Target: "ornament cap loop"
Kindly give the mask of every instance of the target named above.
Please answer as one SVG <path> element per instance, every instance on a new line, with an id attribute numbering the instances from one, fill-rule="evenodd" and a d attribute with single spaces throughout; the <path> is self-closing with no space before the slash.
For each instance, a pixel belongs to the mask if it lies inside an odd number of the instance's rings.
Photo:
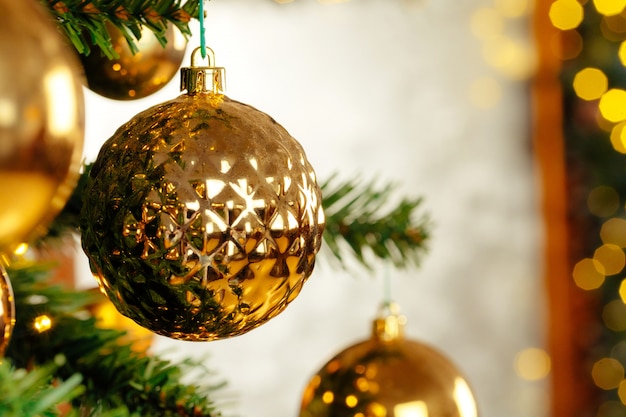
<path id="1" fill-rule="evenodd" d="M 387 342 L 403 339 L 404 335 L 404 326 L 406 322 L 406 317 L 399 314 L 399 306 L 394 303 L 384 303 L 379 311 L 378 317 L 373 322 L 373 328 L 372 337 L 377 340 Z"/>
<path id="2" fill-rule="evenodd" d="M 223 93 L 225 84 L 225 68 L 215 66 L 215 56 L 214 51 L 210 48 L 206 48 L 207 53 L 206 57 L 207 62 L 207 66 L 200 66 L 196 65 L 197 56 L 201 53 L 201 48 L 197 47 L 191 54 L 191 66 L 181 68 L 181 77 L 180 90 L 192 95 L 200 93 L 206 93 L 219 94 Z"/>

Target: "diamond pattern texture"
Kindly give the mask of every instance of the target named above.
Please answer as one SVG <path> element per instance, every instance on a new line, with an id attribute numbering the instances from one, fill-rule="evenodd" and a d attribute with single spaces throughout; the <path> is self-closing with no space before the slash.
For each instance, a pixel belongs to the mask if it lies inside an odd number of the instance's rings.
<path id="1" fill-rule="evenodd" d="M 224 97 L 218 107 L 210 94 L 184 95 L 140 113 L 120 128 L 103 146 L 92 168 L 81 215 L 82 244 L 100 286 L 120 312 L 155 333 L 182 340 L 213 340 L 242 334 L 260 325 L 280 313 L 297 295 L 312 272 L 324 229 L 321 193 L 313 171 L 300 144 L 269 116 L 252 107 Z"/>

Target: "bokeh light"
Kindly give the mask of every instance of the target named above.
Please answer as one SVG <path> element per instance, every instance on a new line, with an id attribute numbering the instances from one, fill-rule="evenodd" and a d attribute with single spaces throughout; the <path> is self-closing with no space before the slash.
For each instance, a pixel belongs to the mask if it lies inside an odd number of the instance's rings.
<path id="1" fill-rule="evenodd" d="M 600 99 L 599 108 L 602 115 L 608 121 L 616 123 L 626 119 L 626 91 L 618 88 L 614 88 L 607 91 Z"/>
<path id="2" fill-rule="evenodd" d="M 591 290 L 599 288 L 604 282 L 605 276 L 602 264 L 594 259 L 588 258 L 584 258 L 575 264 L 573 271 L 573 279 L 578 287 L 585 290 Z"/>
<path id="3" fill-rule="evenodd" d="M 37 316 L 34 320 L 33 325 L 36 331 L 40 333 L 44 333 L 52 328 L 52 321 L 50 317 L 44 314 L 44 315 Z"/>
<path id="4" fill-rule="evenodd" d="M 613 187 L 607 186 L 597 186 L 590 191 L 587 198 L 587 205 L 590 212 L 591 213 L 599 217 L 608 217 L 614 215 L 620 207 L 620 199 L 618 193 Z"/>
<path id="5" fill-rule="evenodd" d="M 626 279 L 625 279 L 621 281 L 618 292 L 621 300 L 622 300 L 623 303 L 626 303 Z"/>
<path id="6" fill-rule="evenodd" d="M 599 262 L 604 267 L 604 273 L 606 276 L 615 275 L 622 271 L 626 263 L 626 257 L 623 250 L 619 246 L 612 244 L 604 244 L 594 251 L 593 259 Z"/>
<path id="7" fill-rule="evenodd" d="M 604 323 L 607 328 L 613 331 L 617 332 L 626 331 L 626 304 L 620 299 L 617 300 L 614 300 L 604 305 L 602 312 L 602 318 Z"/>
<path id="8" fill-rule="evenodd" d="M 626 248 L 626 220 L 621 218 L 612 218 L 603 223 L 600 232 L 600 236 L 603 243 L 608 244 L 613 244 L 618 246 L 622 248 Z"/>
<path id="9" fill-rule="evenodd" d="M 618 56 L 622 65 L 626 66 L 626 41 L 623 41 L 620 45 L 619 49 L 618 50 Z"/>
<path id="10" fill-rule="evenodd" d="M 520 378 L 531 381 L 540 380 L 548 376 L 551 370 L 551 358 L 545 350 L 537 348 L 528 348 L 518 353 L 515 358 L 514 367 L 517 374 Z"/>
<path id="11" fill-rule="evenodd" d="M 483 48 L 483 55 L 487 63 L 491 66 L 501 71 L 501 73 L 510 78 L 519 80 L 527 78 L 531 75 L 534 70 L 536 61 L 535 56 L 529 46 L 512 38 L 505 36 L 496 36 L 485 41 Z"/>
<path id="12" fill-rule="evenodd" d="M 593 3 L 597 11 L 601 14 L 607 16 L 612 16 L 620 14 L 626 6 L 626 0 L 593 0 Z"/>
<path id="13" fill-rule="evenodd" d="M 578 97 L 584 100 L 597 100 L 608 90 L 608 79 L 604 72 L 596 68 L 584 68 L 575 75 L 573 83 L 573 87 Z"/>
<path id="14" fill-rule="evenodd" d="M 611 131 L 610 136 L 611 145 L 613 146 L 614 150 L 622 154 L 626 154 L 626 132 L 624 128 L 626 127 L 626 122 L 621 122 L 613 127 Z"/>
<path id="15" fill-rule="evenodd" d="M 504 22 L 500 13 L 493 8 L 484 7 L 476 10 L 470 15 L 470 29 L 473 35 L 478 39 L 485 40 L 501 35 L 504 27 Z"/>
<path id="16" fill-rule="evenodd" d="M 612 358 L 603 358 L 594 363 L 592 370 L 592 377 L 597 387 L 606 390 L 611 390 L 619 387 L 624 378 L 624 369 L 620 362 Z"/>
<path id="17" fill-rule="evenodd" d="M 471 82 L 468 90 L 468 94 L 470 102 L 477 107 L 485 109 L 495 107 L 500 102 L 502 94 L 502 88 L 499 81 L 492 77 L 481 77 Z"/>
<path id="18" fill-rule="evenodd" d="M 498 12 L 505 17 L 510 18 L 518 18 L 526 16 L 530 10 L 530 0 L 494 0 L 494 5 Z"/>
<path id="19" fill-rule="evenodd" d="M 557 0 L 550 6 L 549 15 L 552 24 L 557 28 L 561 30 L 570 30 L 578 27 L 583 20 L 584 16 L 584 11 L 582 5 L 576 0 Z"/>
<path id="20" fill-rule="evenodd" d="M 582 52 L 583 46 L 583 40 L 580 34 L 577 30 L 570 30 L 566 31 L 563 31 L 553 36 L 551 40 L 551 48 L 555 56 L 562 60 L 568 60 L 576 58 Z"/>

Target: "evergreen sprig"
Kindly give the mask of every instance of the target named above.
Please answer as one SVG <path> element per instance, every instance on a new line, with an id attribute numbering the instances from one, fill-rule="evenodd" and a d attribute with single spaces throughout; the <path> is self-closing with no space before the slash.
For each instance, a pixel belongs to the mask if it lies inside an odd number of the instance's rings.
<path id="1" fill-rule="evenodd" d="M 175 25 L 184 36 L 191 36 L 191 31 L 188 24 L 191 19 L 197 17 L 199 6 L 198 0 L 187 0 L 183 4 L 181 0 L 40 0 L 47 7 L 59 26 L 69 39 L 80 54 L 89 55 L 92 51 L 92 47 L 96 46 L 110 59 L 119 58 L 119 54 L 114 49 L 112 40 L 110 36 L 109 25 L 119 30 L 124 36 L 132 52 L 138 52 L 136 41 L 142 37 L 142 28 L 149 28 L 163 46 L 167 43 L 166 31 L 169 24 Z"/>
<path id="2" fill-rule="evenodd" d="M 340 182 L 335 175 L 322 184 L 323 204 L 326 216 L 326 229 L 323 237 L 327 246 L 336 259 L 342 266 L 346 267 L 345 258 L 353 257 L 366 267 L 371 267 L 374 259 L 392 262 L 398 269 L 413 265 L 418 265 L 423 252 L 425 252 L 428 235 L 429 220 L 425 214 L 416 214 L 416 210 L 422 202 L 421 198 L 403 198 L 398 204 L 387 209 L 396 186 L 389 183 L 377 186 L 374 180 L 364 184 L 357 179 Z"/>
<path id="3" fill-rule="evenodd" d="M 125 331 L 99 328 L 88 307 L 100 299 L 93 292 L 69 290 L 57 285 L 50 285 L 45 282 L 53 265 L 36 263 L 15 264 L 7 270 L 12 282 L 17 315 L 15 328 L 9 344 L 6 356 L 17 369 L 42 369 L 40 379 L 51 373 L 50 369 L 54 366 L 54 383 L 68 386 L 64 396 L 55 399 L 69 402 L 75 410 L 80 410 L 81 416 L 150 417 L 209 417 L 219 415 L 210 399 L 214 391 L 224 385 L 219 383 L 208 385 L 185 385 L 181 381 L 186 374 L 204 371 L 200 379 L 206 382 L 212 378 L 208 370 L 190 360 L 176 364 L 145 353 L 134 351 L 129 343 L 121 343 Z M 45 314 L 53 324 L 49 330 L 40 333 L 34 326 L 37 318 Z M 0 406 L 11 400 L 4 391 L 0 390 Z M 62 362 L 52 360 L 60 357 L 64 358 Z M 76 380 L 83 383 L 78 387 Z"/>
<path id="4" fill-rule="evenodd" d="M 421 198 L 410 199 L 405 197 L 395 206 L 385 210 L 396 188 L 393 184 L 376 185 L 375 181 L 365 182 L 356 178 L 341 182 L 337 179 L 337 175 L 333 175 L 320 185 L 324 199 L 322 203 L 326 214 L 326 227 L 323 238 L 335 260 L 343 267 L 348 266 L 344 259 L 354 256 L 364 267 L 373 268 L 374 259 L 390 262 L 396 267 L 401 268 L 418 265 L 422 255 L 426 250 L 426 243 L 428 239 L 429 220 L 425 214 L 415 213 L 422 202 Z M 48 237 L 42 240 L 41 244 L 49 244 L 51 238 L 61 238 L 69 232 L 78 233 L 83 192 L 92 164 L 87 164 L 69 201 L 50 227 Z M 374 256 L 367 256 L 368 252 Z"/>
<path id="5" fill-rule="evenodd" d="M 10 360 L 0 361 L 0 415 L 4 417 L 53 417 L 59 415 L 60 411 L 59 405 L 70 402 L 84 392 L 84 387 L 80 385 L 82 377 L 76 374 L 64 381 L 56 381 L 55 374 L 57 368 L 65 362 L 65 358 L 60 354 L 46 365 L 29 371 L 23 368 L 16 369 Z M 65 417 L 76 416 L 76 412 L 70 412 Z"/>

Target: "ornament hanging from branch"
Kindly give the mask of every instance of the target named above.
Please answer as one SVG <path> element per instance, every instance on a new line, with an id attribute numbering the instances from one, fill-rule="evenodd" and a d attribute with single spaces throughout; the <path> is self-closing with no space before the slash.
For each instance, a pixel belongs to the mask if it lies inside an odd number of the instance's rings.
<path id="1" fill-rule="evenodd" d="M 477 406 L 472 392 L 465 379 L 451 362 L 435 349 L 423 343 L 406 339 L 404 333 L 405 318 L 399 315 L 397 305 L 386 302 L 379 316 L 373 323 L 372 336 L 343 350 L 326 363 L 310 381 L 304 390 L 299 417 L 332 417 L 375 416 L 395 417 L 412 416 L 453 417 L 477 417 Z"/>
<path id="2" fill-rule="evenodd" d="M 248 105 L 232 100 L 223 94 L 224 69 L 214 66 L 213 52 L 208 48 L 208 66 L 196 66 L 201 47 L 192 53 L 191 67 L 181 69 L 181 88 L 186 94 L 141 112 L 120 128 L 103 146 L 91 170 L 81 213 L 82 244 L 101 289 L 122 313 L 157 334 L 183 340 L 212 340 L 243 334 L 279 314 L 297 295 L 312 272 L 325 224 L 321 194 L 313 168 L 307 160 L 302 146 L 268 115 Z"/>
<path id="3" fill-rule="evenodd" d="M 107 21 L 106 29 L 111 38 L 112 46 L 119 57 L 111 59 L 102 52 L 97 50 L 93 51 L 88 55 L 80 55 L 84 70 L 88 88 L 98 94 L 107 98 L 118 100 L 131 100 L 144 98 L 156 92 L 170 82 L 178 71 L 182 63 L 186 50 L 187 40 L 174 25 L 169 25 L 162 35 L 167 40 L 163 46 L 149 28 L 144 26 L 141 32 L 141 36 L 136 45 L 137 51 L 132 51 L 123 32 Z"/>
<path id="4" fill-rule="evenodd" d="M 84 133 L 84 116 L 82 87 L 78 76 L 79 62 L 57 31 L 52 21 L 41 5 L 34 0 L 0 0 L 0 84 L 0 202 L 0 252 L 9 252 L 19 243 L 43 236 L 48 225 L 60 211 L 71 194 L 78 178 L 82 154 Z"/>

